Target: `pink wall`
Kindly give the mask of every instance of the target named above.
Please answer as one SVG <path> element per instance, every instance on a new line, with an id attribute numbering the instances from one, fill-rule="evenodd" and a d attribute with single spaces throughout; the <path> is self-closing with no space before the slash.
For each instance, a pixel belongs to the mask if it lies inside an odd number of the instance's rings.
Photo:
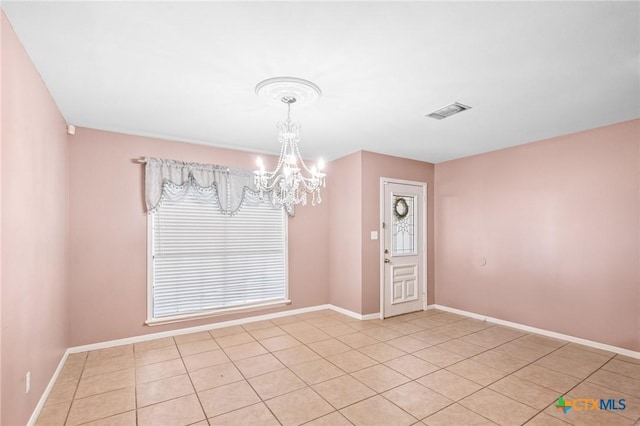
<path id="1" fill-rule="evenodd" d="M 362 240 L 361 167 L 362 152 L 357 152 L 329 163 L 327 169 L 327 179 L 329 206 L 329 278 L 328 282 L 329 292 L 329 303 L 357 313 L 362 313 Z"/>
<path id="2" fill-rule="evenodd" d="M 362 314 L 376 313 L 380 311 L 380 240 L 371 240 L 370 231 L 379 230 L 381 220 L 380 213 L 380 178 L 382 177 L 423 182 L 427 182 L 427 299 L 428 303 L 433 303 L 434 291 L 434 229 L 433 198 L 434 164 L 362 151 L 362 227 L 360 236 L 362 244 Z"/>
<path id="3" fill-rule="evenodd" d="M 1 257 L 2 249 L 2 185 L 0 181 L 0 423 L 2 420 L 2 346 L 2 272 L 2 255 Z M 1 100 L 5 97 L 2 88 L 3 74 L 2 59 L 0 56 L 0 178 L 2 175 L 2 134 L 3 136 L 2 127 L 2 104 Z M 2 41 L 4 33 L 4 28 L 7 22 L 3 13 L 0 13 L 0 53 L 2 48 Z"/>
<path id="4" fill-rule="evenodd" d="M 640 351 L 640 184 L 640 119 L 436 165 L 436 303 L 633 350 Z M 486 258 L 486 266 L 480 266 L 481 258 Z"/>
<path id="5" fill-rule="evenodd" d="M 211 323 L 288 309 L 294 309 L 328 303 L 328 209 L 326 200 L 318 206 L 297 207 L 295 217 L 289 220 L 289 277 L 291 305 L 287 307 L 235 315 L 229 315 L 162 326 L 145 327 L 147 292 L 146 270 L 147 260 L 147 218 L 144 208 L 144 167 L 131 160 L 141 157 L 150 156 L 197 162 L 218 164 L 253 169 L 257 155 L 251 153 L 80 128 L 70 139 L 70 200 L 71 288 L 69 300 L 70 330 L 70 346 L 75 346 Z"/>
<path id="6" fill-rule="evenodd" d="M 432 212 L 433 200 L 433 164 L 363 151 L 360 151 L 329 163 L 328 173 L 328 188 L 330 204 L 329 219 L 329 250 L 330 254 L 329 263 L 329 299 L 331 304 L 362 314 L 369 314 L 379 312 L 380 300 L 380 240 L 371 240 L 370 231 L 379 230 L 380 216 L 380 178 L 384 177 L 423 182 L 428 182 L 428 210 L 427 214 L 428 228 L 428 297 L 430 301 L 433 296 L 433 216 Z"/>
<path id="7" fill-rule="evenodd" d="M 2 416 L 0 423 L 4 425 L 26 424 L 68 345 L 67 334 L 67 303 L 68 149 L 65 128 L 66 123 L 3 13 L 2 16 L 2 155 L 1 179 L 2 211 L 2 313 Z M 25 373 L 31 370 L 31 392 L 25 395 Z"/>

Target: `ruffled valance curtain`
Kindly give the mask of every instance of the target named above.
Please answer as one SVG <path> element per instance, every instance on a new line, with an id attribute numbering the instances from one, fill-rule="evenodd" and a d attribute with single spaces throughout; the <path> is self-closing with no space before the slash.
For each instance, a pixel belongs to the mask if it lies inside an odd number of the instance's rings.
<path id="1" fill-rule="evenodd" d="M 255 188 L 252 171 L 221 166 L 177 161 L 155 158 L 146 158 L 145 177 L 145 197 L 148 212 L 154 212 L 159 208 L 164 200 L 177 201 L 184 197 L 192 187 L 198 200 L 204 203 L 217 203 L 221 212 L 225 214 L 232 215 L 238 211 L 245 202 L 254 202 L 259 201 L 259 194 Z"/>

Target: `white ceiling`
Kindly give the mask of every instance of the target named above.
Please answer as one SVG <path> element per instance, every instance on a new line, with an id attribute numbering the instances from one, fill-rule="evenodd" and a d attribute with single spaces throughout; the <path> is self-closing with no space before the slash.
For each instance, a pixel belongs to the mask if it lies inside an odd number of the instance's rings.
<path id="1" fill-rule="evenodd" d="M 257 82 L 275 76 L 293 76 L 308 79 L 320 86 L 324 94 L 319 103 L 303 109 L 292 108 L 292 117 L 302 123 L 301 151 L 304 157 L 334 159 L 361 149 L 437 163 L 448 160 L 640 117 L 640 2 L 152 2 L 5 2 L 1 5 L 68 122 L 80 126 L 265 152 L 278 152 L 275 122 L 284 118 L 287 110 L 267 105 L 253 93 Z M 472 106 L 471 110 L 438 122 L 424 115 L 454 101 Z"/>

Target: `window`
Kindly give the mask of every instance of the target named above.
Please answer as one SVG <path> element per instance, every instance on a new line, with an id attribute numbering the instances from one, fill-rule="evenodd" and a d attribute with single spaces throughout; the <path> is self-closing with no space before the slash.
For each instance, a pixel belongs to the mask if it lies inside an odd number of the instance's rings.
<path id="1" fill-rule="evenodd" d="M 175 201 L 163 200 L 160 208 L 149 216 L 150 251 L 149 256 L 149 303 L 148 324 L 168 322 L 188 318 L 288 302 L 286 233 L 287 229 L 287 219 L 283 209 L 275 209 L 267 202 L 246 202 L 234 216 L 221 214 L 217 203 L 202 203 L 197 200 L 192 187 L 181 200 Z"/>

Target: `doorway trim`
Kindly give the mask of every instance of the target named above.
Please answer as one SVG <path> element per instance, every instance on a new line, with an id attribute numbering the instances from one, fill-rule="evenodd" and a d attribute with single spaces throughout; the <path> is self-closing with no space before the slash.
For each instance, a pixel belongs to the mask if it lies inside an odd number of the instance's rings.
<path id="1" fill-rule="evenodd" d="M 380 284 L 380 313 L 379 318 L 384 320 L 384 291 L 385 281 L 384 246 L 384 228 L 385 188 L 385 184 L 389 183 L 394 184 L 402 184 L 416 186 L 422 188 L 422 209 L 421 220 L 423 224 L 423 231 L 420 236 L 422 239 L 422 253 L 423 258 L 422 281 L 423 311 L 427 309 L 427 273 L 428 267 L 427 230 L 428 226 L 427 219 L 427 183 L 425 182 L 407 180 L 383 177 L 380 177 L 380 184 L 379 225 L 379 250 Z"/>

